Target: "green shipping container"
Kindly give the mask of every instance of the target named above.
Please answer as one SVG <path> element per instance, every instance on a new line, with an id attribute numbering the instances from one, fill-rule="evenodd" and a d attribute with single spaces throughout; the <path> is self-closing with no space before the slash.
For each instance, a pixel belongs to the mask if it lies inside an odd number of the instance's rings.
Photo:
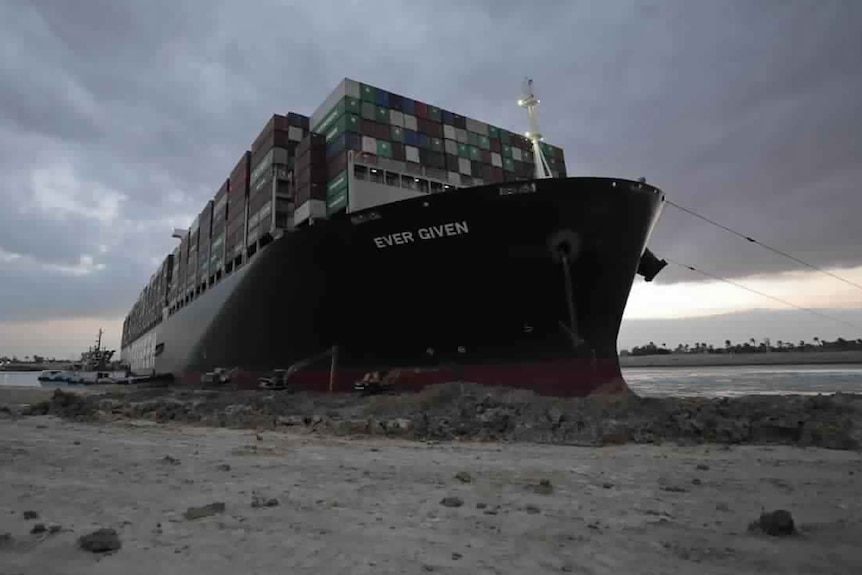
<path id="1" fill-rule="evenodd" d="M 499 139 L 500 135 L 499 129 L 493 126 L 488 125 L 488 134 L 489 138 L 495 139 Z"/>
<path id="2" fill-rule="evenodd" d="M 403 142 L 403 128 L 396 126 L 391 126 L 391 140 L 395 142 Z"/>
<path id="3" fill-rule="evenodd" d="M 499 133 L 499 138 L 503 144 L 509 144 L 511 143 L 509 134 L 508 132 L 504 130 L 500 130 Z"/>
<path id="4" fill-rule="evenodd" d="M 392 151 L 390 142 L 383 140 L 377 139 L 377 155 L 381 157 L 390 158 L 392 157 Z"/>
<path id="5" fill-rule="evenodd" d="M 313 130 L 318 133 L 325 133 L 330 129 L 332 125 L 345 111 L 345 102 L 343 98 L 332 108 Z"/>
<path id="6" fill-rule="evenodd" d="M 361 117 L 368 120 L 375 121 L 377 120 L 377 107 L 373 103 L 365 102 L 363 101 L 361 105 Z"/>
<path id="7" fill-rule="evenodd" d="M 458 156 L 464 158 L 469 158 L 470 154 L 469 153 L 469 147 L 467 144 L 463 143 L 458 143 Z"/>
<path id="8" fill-rule="evenodd" d="M 442 114 L 441 109 L 434 106 L 429 105 L 427 108 L 427 118 L 432 121 L 437 122 L 442 122 Z"/>
<path id="9" fill-rule="evenodd" d="M 481 160 L 481 153 L 479 148 L 475 146 L 468 146 L 469 152 L 469 156 L 471 160 L 477 160 L 477 161 Z"/>
<path id="10" fill-rule="evenodd" d="M 376 107 L 376 121 L 383 124 L 390 124 L 390 114 L 388 108 L 380 107 Z"/>
<path id="11" fill-rule="evenodd" d="M 514 160 L 511 158 L 504 158 L 503 161 L 503 169 L 506 171 L 513 172 L 514 170 Z"/>
<path id="12" fill-rule="evenodd" d="M 430 148 L 432 151 L 443 152 L 444 150 L 444 144 L 442 139 L 436 138 L 430 138 Z"/>
<path id="13" fill-rule="evenodd" d="M 503 144 L 502 147 L 502 154 L 503 158 L 512 158 L 512 150 L 511 146 L 507 144 Z"/>
<path id="14" fill-rule="evenodd" d="M 479 144 L 479 135 L 475 133 L 468 131 L 467 132 L 467 143 L 472 146 L 478 146 Z"/>
<path id="15" fill-rule="evenodd" d="M 481 135 L 479 137 L 479 147 L 484 150 L 489 150 L 490 148 L 490 141 L 489 137 Z"/>
<path id="16" fill-rule="evenodd" d="M 361 115 L 361 101 L 346 95 L 344 99 L 344 108 L 346 112 L 357 115 Z"/>
<path id="17" fill-rule="evenodd" d="M 360 128 L 360 121 L 359 117 L 352 114 L 345 114 L 337 120 L 325 134 L 326 142 L 328 143 L 346 131 L 349 131 L 358 133 Z"/>
<path id="18" fill-rule="evenodd" d="M 344 170 L 330 180 L 327 186 L 327 205 L 329 212 L 340 208 L 346 205 L 347 201 L 348 182 L 347 171 Z"/>
<path id="19" fill-rule="evenodd" d="M 360 84 L 361 101 L 365 102 L 376 103 L 376 89 L 370 85 Z"/>

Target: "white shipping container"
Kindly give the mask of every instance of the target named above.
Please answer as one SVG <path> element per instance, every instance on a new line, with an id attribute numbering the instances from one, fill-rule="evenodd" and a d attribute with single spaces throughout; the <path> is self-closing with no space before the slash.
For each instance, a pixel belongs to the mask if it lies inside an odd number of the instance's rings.
<path id="1" fill-rule="evenodd" d="M 374 138 L 366 136 L 362 136 L 362 151 L 372 154 L 377 154 L 377 140 Z"/>
<path id="2" fill-rule="evenodd" d="M 469 118 L 465 118 L 466 129 L 471 132 L 488 136 L 487 135 L 487 125 L 484 125 L 484 132 L 482 134 L 483 126 L 480 122 L 473 120 Z"/>
<path id="3" fill-rule="evenodd" d="M 404 127 L 404 114 L 396 110 L 390 110 L 390 124 L 394 126 Z"/>
<path id="4" fill-rule="evenodd" d="M 405 146 L 405 156 L 407 161 L 418 163 L 420 162 L 419 149 L 415 147 L 411 146 Z"/>
<path id="5" fill-rule="evenodd" d="M 345 95 L 349 96 L 356 99 L 360 99 L 361 95 L 360 88 L 360 84 L 353 80 L 346 78 L 344 80 L 345 91 Z"/>
<path id="6" fill-rule="evenodd" d="M 443 128 L 444 138 L 451 140 L 456 140 L 456 132 L 454 126 L 449 125 L 444 123 Z"/>
<path id="7" fill-rule="evenodd" d="M 458 143 L 462 143 L 466 144 L 468 141 L 467 134 L 466 130 L 458 128 L 456 128 L 456 140 Z"/>
<path id="8" fill-rule="evenodd" d="M 469 159 L 465 158 L 459 158 L 459 170 L 461 174 L 467 175 L 471 175 L 471 163 Z"/>
<path id="9" fill-rule="evenodd" d="M 259 222 L 263 222 L 268 218 L 271 213 L 271 208 L 272 206 L 271 201 L 267 201 L 261 208 L 259 212 Z"/>
<path id="10" fill-rule="evenodd" d="M 415 116 L 404 114 L 404 128 L 416 131 L 418 130 L 417 124 L 417 120 Z"/>
<path id="11" fill-rule="evenodd" d="M 450 139 L 444 140 L 444 147 L 447 154 L 456 155 L 458 152 L 457 143 Z"/>
<path id="12" fill-rule="evenodd" d="M 513 147 L 512 149 L 512 153 L 513 159 L 518 161 L 522 161 L 522 153 L 521 149 Z"/>
<path id="13" fill-rule="evenodd" d="M 461 185 L 461 181 L 460 174 L 453 172 L 449 171 L 451 172 L 448 172 L 448 179 L 449 183 L 456 186 L 460 186 Z"/>
<path id="14" fill-rule="evenodd" d="M 302 128 L 295 126 L 289 126 L 288 131 L 288 140 L 298 142 L 302 140 L 303 136 L 303 132 Z"/>
<path id="15" fill-rule="evenodd" d="M 314 112 L 310 118 L 310 126 L 312 131 L 316 131 L 318 125 L 341 99 L 346 95 L 347 79 L 343 79 L 339 84 L 334 91 L 330 93 L 324 101 Z"/>
<path id="16" fill-rule="evenodd" d="M 502 167 L 502 158 L 500 154 L 492 151 L 491 156 L 491 162 L 492 166 L 497 167 Z"/>

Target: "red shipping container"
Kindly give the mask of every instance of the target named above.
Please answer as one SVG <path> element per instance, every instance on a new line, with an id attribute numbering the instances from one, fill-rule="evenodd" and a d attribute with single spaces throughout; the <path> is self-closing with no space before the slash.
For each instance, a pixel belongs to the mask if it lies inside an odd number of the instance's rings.
<path id="1" fill-rule="evenodd" d="M 424 132 L 426 134 L 431 137 L 438 138 L 443 138 L 443 128 L 441 123 L 435 122 L 431 120 L 418 120 L 417 122 L 420 132 Z"/>
<path id="2" fill-rule="evenodd" d="M 405 161 L 406 159 L 404 144 L 399 142 L 391 142 L 392 159 L 399 161 Z"/>
<path id="3" fill-rule="evenodd" d="M 347 169 L 347 158 L 348 150 L 343 150 L 328 160 L 326 171 L 326 180 L 328 181 L 343 171 Z"/>
<path id="4" fill-rule="evenodd" d="M 277 114 L 272 116 L 265 126 L 255 139 L 252 145 L 251 150 L 253 154 L 263 147 L 266 140 L 271 139 L 274 132 L 283 132 L 286 140 L 286 133 L 289 127 L 288 118 Z"/>
<path id="5" fill-rule="evenodd" d="M 390 128 L 387 124 L 375 123 L 373 137 L 377 139 L 388 140 L 390 137 Z"/>
<path id="6" fill-rule="evenodd" d="M 480 150 L 481 157 L 481 161 L 485 164 L 490 164 L 491 162 L 491 152 L 487 150 Z"/>
<path id="7" fill-rule="evenodd" d="M 414 101 L 414 115 L 418 118 L 427 118 L 427 106 L 424 102 Z"/>
<path id="8" fill-rule="evenodd" d="M 250 151 L 246 151 L 232 171 L 230 177 L 230 181 L 229 196 L 247 195 L 249 182 L 249 167 L 251 156 Z"/>
<path id="9" fill-rule="evenodd" d="M 491 175 L 491 181 L 495 183 L 500 183 L 504 181 L 504 170 L 501 168 L 492 166 Z"/>
<path id="10" fill-rule="evenodd" d="M 299 158 L 311 149 L 324 146 L 326 144 L 324 135 L 317 133 L 310 132 L 304 136 L 301 142 L 297 146 L 296 153 Z"/>
<path id="11" fill-rule="evenodd" d="M 490 151 L 492 152 L 501 153 L 501 144 L 500 140 L 496 139 L 491 139 L 490 142 Z"/>
<path id="12" fill-rule="evenodd" d="M 377 129 L 376 127 L 377 125 L 375 121 L 364 119 L 360 119 L 360 134 L 371 137 L 376 137 Z"/>

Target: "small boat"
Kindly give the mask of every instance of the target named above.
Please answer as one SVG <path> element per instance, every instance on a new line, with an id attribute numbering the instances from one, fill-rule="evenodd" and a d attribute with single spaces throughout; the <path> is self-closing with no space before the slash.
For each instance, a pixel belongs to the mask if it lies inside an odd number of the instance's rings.
<path id="1" fill-rule="evenodd" d="M 66 372 L 62 370 L 47 370 L 41 372 L 37 378 L 41 382 L 66 382 Z"/>

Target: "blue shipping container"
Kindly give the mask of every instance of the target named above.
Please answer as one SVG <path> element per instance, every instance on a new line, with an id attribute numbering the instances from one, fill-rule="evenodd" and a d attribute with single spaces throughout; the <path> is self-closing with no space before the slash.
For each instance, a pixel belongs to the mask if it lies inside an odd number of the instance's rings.
<path id="1" fill-rule="evenodd" d="M 403 98 L 402 101 L 403 112 L 410 115 L 414 115 L 414 101 L 407 98 Z"/>
<path id="2" fill-rule="evenodd" d="M 357 150 L 357 151 L 362 149 L 362 135 L 352 132 L 344 132 L 335 138 L 326 145 L 326 154 L 327 160 L 345 149 Z"/>
<path id="3" fill-rule="evenodd" d="M 383 90 L 378 89 L 376 93 L 376 100 L 375 102 L 377 106 L 388 108 L 389 106 L 389 93 Z"/>
<path id="4" fill-rule="evenodd" d="M 326 154 L 327 160 L 334 156 L 340 152 L 345 148 L 347 140 L 347 133 L 343 133 L 330 141 L 326 146 Z"/>
<path id="5" fill-rule="evenodd" d="M 417 133 L 417 146 L 421 148 L 429 148 L 429 143 L 428 136 L 423 133 Z"/>
<path id="6" fill-rule="evenodd" d="M 417 142 L 418 140 L 416 131 L 405 129 L 403 131 L 403 138 L 404 144 L 408 145 L 417 146 Z"/>
<path id="7" fill-rule="evenodd" d="M 442 123 L 450 125 L 454 125 L 454 118 L 452 113 L 448 111 L 444 110 L 442 112 Z"/>

